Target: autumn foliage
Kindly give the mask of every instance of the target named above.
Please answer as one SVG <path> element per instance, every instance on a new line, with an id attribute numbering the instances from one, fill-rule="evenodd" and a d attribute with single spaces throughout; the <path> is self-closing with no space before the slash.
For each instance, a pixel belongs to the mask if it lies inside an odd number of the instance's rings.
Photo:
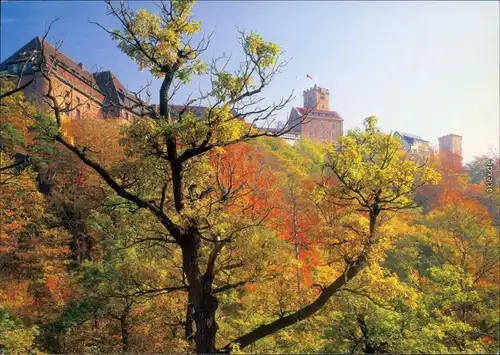
<path id="1" fill-rule="evenodd" d="M 361 128 L 351 129 L 333 145 L 303 139 L 294 147 L 256 125 L 267 121 L 288 102 L 260 109 L 259 95 L 279 71 L 280 47 L 254 33 L 240 35 L 245 60 L 234 73 L 206 66 L 199 57 L 205 47 L 189 41 L 201 28 L 191 17 L 192 1 L 178 1 L 158 14 L 110 6 L 110 14 L 123 22 L 121 29 L 108 31 L 123 52 L 162 81 L 159 111 L 150 110 L 134 123 L 88 118 L 72 122 L 61 116 L 59 99 L 49 84 L 46 107 L 32 107 L 19 92 L 2 99 L 0 199 L 0 353 L 212 353 L 216 352 L 283 353 L 490 353 L 498 351 L 498 275 L 499 271 L 498 218 L 498 160 L 484 155 L 463 167 L 460 157 L 440 154 L 421 167 L 408 157 L 397 138 L 378 129 L 376 116 L 367 118 Z M 212 87 L 206 95 L 214 100 L 198 118 L 189 110 L 173 110 L 169 94 L 199 75 L 210 75 Z"/>

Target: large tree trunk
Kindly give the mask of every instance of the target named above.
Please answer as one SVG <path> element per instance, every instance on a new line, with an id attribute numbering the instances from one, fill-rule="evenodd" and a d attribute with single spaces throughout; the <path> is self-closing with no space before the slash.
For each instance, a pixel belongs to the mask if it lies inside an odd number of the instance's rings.
<path id="1" fill-rule="evenodd" d="M 193 341 L 193 320 L 194 322 L 193 315 L 194 309 L 191 297 L 191 293 L 189 291 L 188 294 L 188 303 L 186 309 L 186 314 L 185 335 L 185 339 L 189 341 Z"/>
<path id="2" fill-rule="evenodd" d="M 212 290 L 212 279 L 208 277 L 204 277 L 200 271 L 198 255 L 200 246 L 200 238 L 195 230 L 191 229 L 182 239 L 183 241 L 181 245 L 183 258 L 183 267 L 186 274 L 189 285 L 189 299 L 192 303 L 192 308 L 194 311 L 192 315 L 196 328 L 194 336 L 197 353 L 216 353 L 215 341 L 217 330 L 217 326 L 215 318 L 216 311 L 218 307 L 218 301 Z"/>
<path id="3" fill-rule="evenodd" d="M 193 320 L 196 326 L 194 337 L 197 353 L 216 353 L 215 342 L 217 330 L 215 315 L 219 303 L 212 291 L 213 275 L 202 275 L 199 264 L 200 235 L 195 227 L 191 227 L 181 235 L 178 241 L 182 251 L 183 261 L 183 270 L 186 275 L 189 285 L 186 323 L 186 337 L 190 336 L 193 332 L 192 327 Z M 181 213 L 184 207 L 184 203 L 182 175 L 183 165 L 178 157 L 176 137 L 166 136 L 166 146 L 171 169 L 174 205 L 177 212 Z M 174 70 L 169 70 L 164 79 L 160 91 L 160 115 L 166 117 L 171 124 L 175 121 L 169 109 L 169 88 L 174 76 Z"/>
<path id="4" fill-rule="evenodd" d="M 171 163 L 172 182 L 175 208 L 178 213 L 180 213 L 184 206 L 183 204 L 182 185 L 182 165 L 175 160 L 174 159 Z M 174 139 L 170 139 L 167 144 L 172 147 L 170 147 L 169 152 L 173 152 L 176 150 L 175 143 Z"/>
<path id="5" fill-rule="evenodd" d="M 121 329 L 122 341 L 122 350 L 125 354 L 127 352 L 129 348 L 128 337 L 128 325 L 126 319 L 126 317 L 122 317 L 120 320 Z"/>

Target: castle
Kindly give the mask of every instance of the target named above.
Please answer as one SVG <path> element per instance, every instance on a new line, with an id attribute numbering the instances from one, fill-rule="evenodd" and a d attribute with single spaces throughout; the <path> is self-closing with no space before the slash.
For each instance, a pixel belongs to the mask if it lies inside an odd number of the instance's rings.
<path id="1" fill-rule="evenodd" d="M 40 37 L 36 37 L 22 47 L 0 64 L 0 75 L 6 77 L 21 77 L 20 85 L 31 82 L 24 90 L 25 97 L 39 107 L 43 107 L 43 98 L 48 89 L 49 81 L 42 74 L 39 69 L 43 65 L 45 70 L 51 68 L 49 77 L 52 84 L 54 93 L 66 116 L 71 119 L 82 119 L 86 117 L 103 118 L 116 118 L 131 122 L 140 116 L 139 101 L 119 81 L 111 71 L 104 71 L 91 73 L 87 71 L 82 63 L 77 63 Z"/>
<path id="2" fill-rule="evenodd" d="M 135 96 L 125 88 L 111 71 L 98 71 L 92 73 L 86 70 L 82 63 L 77 63 L 40 37 L 36 37 L 22 47 L 0 64 L 0 76 L 21 78 L 20 85 L 33 81 L 24 91 L 26 98 L 40 107 L 43 103 L 44 95 L 47 91 L 48 82 L 39 70 L 42 63 L 48 70 L 52 65 L 51 78 L 54 91 L 64 110 L 64 114 L 71 119 L 81 119 L 87 117 L 102 118 L 116 118 L 129 122 L 139 118 L 143 109 Z M 269 132 L 287 131 L 280 138 L 293 145 L 303 137 L 318 141 L 335 142 L 343 135 L 343 118 L 335 111 L 330 110 L 330 93 L 328 89 L 315 86 L 303 92 L 303 107 L 292 107 L 284 129 L 269 128 Z M 400 132 L 396 132 L 406 150 L 427 157 L 432 153 L 429 143 L 420 137 Z M 438 139 L 440 152 L 449 152 L 462 156 L 462 137 L 451 134 Z M 205 107 L 193 108 L 197 117 L 201 117 Z"/>
<path id="3" fill-rule="evenodd" d="M 440 152 L 447 152 L 460 156 L 462 156 L 462 137 L 458 135 L 454 134 L 449 134 L 445 136 L 443 136 L 438 138 L 439 142 L 439 148 Z"/>
<path id="4" fill-rule="evenodd" d="M 303 93 L 304 102 L 303 107 L 292 107 L 285 129 L 289 129 L 289 133 L 282 138 L 293 144 L 302 137 L 306 137 L 313 140 L 328 142 L 335 142 L 343 133 L 343 118 L 335 111 L 330 111 L 330 94 L 328 89 L 321 88 L 316 85 Z"/>

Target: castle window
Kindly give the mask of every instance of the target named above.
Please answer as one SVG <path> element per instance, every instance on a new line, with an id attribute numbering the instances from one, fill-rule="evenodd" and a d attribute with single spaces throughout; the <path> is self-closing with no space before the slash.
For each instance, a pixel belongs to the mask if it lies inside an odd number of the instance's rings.
<path id="1" fill-rule="evenodd" d="M 79 97 L 77 97 L 76 100 L 78 105 L 80 105 L 80 101 L 81 102 Z"/>
<path id="2" fill-rule="evenodd" d="M 129 120 L 129 113 L 125 113 L 125 118 L 128 122 Z"/>
<path id="3" fill-rule="evenodd" d="M 18 73 L 19 68 L 17 63 L 15 63 L 10 66 L 10 70 L 9 71 L 14 74 Z"/>
<path id="4" fill-rule="evenodd" d="M 81 119 L 80 112 L 79 108 L 78 110 L 77 108 L 75 111 L 76 118 L 77 120 Z"/>
<path id="5" fill-rule="evenodd" d="M 91 107 L 89 103 L 87 103 L 87 110 L 89 110 L 90 112 Z"/>
<path id="6" fill-rule="evenodd" d="M 72 116 L 70 114 L 70 105 L 71 104 L 67 103 L 65 105 L 65 112 L 68 116 Z"/>

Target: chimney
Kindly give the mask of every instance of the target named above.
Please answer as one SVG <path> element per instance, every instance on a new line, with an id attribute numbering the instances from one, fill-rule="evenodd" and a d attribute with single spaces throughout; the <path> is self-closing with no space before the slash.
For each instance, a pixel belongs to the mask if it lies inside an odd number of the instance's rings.
<path id="1" fill-rule="evenodd" d="M 86 69 L 84 68 L 84 64 L 80 62 L 81 63 L 78 63 L 79 68 L 82 70 Z"/>

